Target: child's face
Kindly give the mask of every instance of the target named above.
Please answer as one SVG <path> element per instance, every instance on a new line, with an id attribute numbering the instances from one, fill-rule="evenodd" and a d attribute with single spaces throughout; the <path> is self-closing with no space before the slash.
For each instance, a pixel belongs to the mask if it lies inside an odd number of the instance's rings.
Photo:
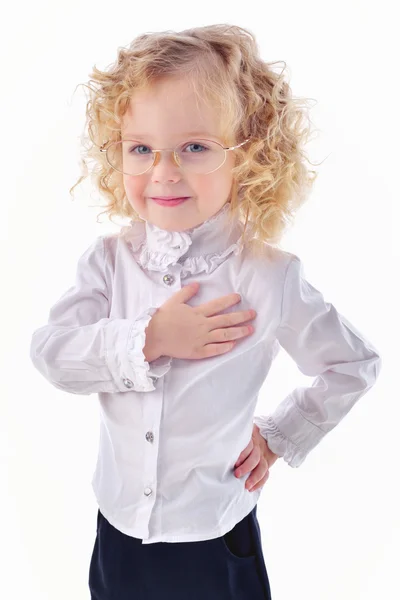
<path id="1" fill-rule="evenodd" d="M 199 225 L 219 211 L 229 198 L 233 180 L 231 171 L 235 162 L 234 152 L 226 152 L 226 162 L 217 170 L 208 174 L 187 173 L 175 164 L 172 152 L 163 152 L 158 163 L 148 172 L 138 176 L 123 175 L 124 186 L 129 202 L 140 217 L 163 229 L 171 231 L 181 231 Z M 150 90 L 137 92 L 132 97 L 130 107 L 124 116 L 121 131 L 123 138 L 136 140 L 152 149 L 173 148 L 179 143 L 203 138 L 219 142 L 225 145 L 220 137 L 219 117 L 215 110 L 196 97 L 187 81 L 177 77 L 153 84 Z M 175 206 L 161 206 L 151 199 L 157 196 L 190 196 L 188 200 Z M 190 132 L 201 132 L 202 135 L 192 136 Z"/>

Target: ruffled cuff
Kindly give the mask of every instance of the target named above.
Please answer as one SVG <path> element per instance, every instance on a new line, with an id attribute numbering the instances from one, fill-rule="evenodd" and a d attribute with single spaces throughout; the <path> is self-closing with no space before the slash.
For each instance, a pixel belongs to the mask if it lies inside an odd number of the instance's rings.
<path id="1" fill-rule="evenodd" d="M 299 447 L 290 440 L 284 436 L 277 426 L 275 422 L 271 416 L 264 417 L 262 416 L 255 416 L 252 421 L 259 427 L 260 433 L 266 440 L 271 451 L 281 457 L 292 467 L 299 467 L 307 455 Z"/>
<path id="2" fill-rule="evenodd" d="M 168 372 L 171 366 L 172 357 L 164 356 L 160 357 L 150 363 L 146 361 L 143 351 L 146 340 L 146 335 L 145 331 L 152 317 L 159 308 L 151 307 L 142 312 L 137 319 L 133 323 L 128 335 L 127 348 L 127 354 L 129 362 L 132 368 L 132 382 L 134 390 L 142 392 L 155 390 L 154 384 L 157 380 Z"/>

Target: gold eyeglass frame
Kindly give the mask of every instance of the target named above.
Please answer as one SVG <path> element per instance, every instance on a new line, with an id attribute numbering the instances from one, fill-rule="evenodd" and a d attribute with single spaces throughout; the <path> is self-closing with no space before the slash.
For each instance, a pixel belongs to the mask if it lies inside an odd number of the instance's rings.
<path id="1" fill-rule="evenodd" d="M 155 149 L 152 150 L 153 156 L 153 163 L 144 171 L 131 176 L 139 176 L 151 170 L 159 161 L 161 152 L 169 151 L 173 152 L 174 161 L 177 166 L 185 171 L 185 169 L 179 162 L 176 150 L 179 145 L 183 143 L 182 141 L 173 148 Z M 226 161 L 226 152 L 232 150 L 236 149 L 242 146 L 250 140 L 249 138 L 237 145 L 229 147 L 225 147 L 217 141 L 201 138 L 196 138 L 192 143 L 204 141 L 207 142 L 212 142 L 218 144 L 225 152 L 224 160 L 217 168 L 204 174 L 210 174 L 221 168 Z M 108 148 L 114 144 L 123 142 L 124 141 L 134 141 L 138 142 L 138 140 L 130 139 L 124 139 L 111 142 L 107 141 L 100 146 L 100 152 L 105 152 L 108 164 L 115 170 L 123 174 L 126 174 L 124 172 L 117 169 L 112 165 L 108 159 L 107 152 Z"/>

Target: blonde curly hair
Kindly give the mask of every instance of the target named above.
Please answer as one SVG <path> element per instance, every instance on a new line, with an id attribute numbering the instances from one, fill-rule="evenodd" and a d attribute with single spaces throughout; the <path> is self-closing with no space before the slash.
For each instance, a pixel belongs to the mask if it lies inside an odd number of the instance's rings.
<path id="1" fill-rule="evenodd" d="M 252 222 L 252 239 L 278 246 L 287 225 L 292 224 L 296 211 L 306 200 L 317 174 L 305 166 L 304 146 L 310 135 L 310 119 L 306 110 L 307 100 L 294 99 L 283 72 L 276 74 L 272 68 L 273 63 L 267 63 L 260 58 L 255 36 L 247 29 L 225 23 L 187 29 L 179 32 L 169 31 L 145 33 L 135 38 L 128 47 L 119 48 L 117 61 L 106 71 L 101 71 L 94 66 L 89 85 L 82 84 L 91 91 L 86 107 L 85 132 L 82 136 L 83 148 L 82 159 L 83 173 L 70 192 L 89 174 L 87 167 L 90 158 L 94 163 L 91 179 L 107 202 L 106 212 L 111 220 L 113 216 L 128 217 L 133 220 L 141 220 L 128 201 L 123 184 L 123 175 L 110 166 L 101 147 L 108 142 L 120 140 L 122 119 L 128 108 L 133 93 L 169 76 L 187 77 L 197 95 L 220 109 L 222 117 L 221 127 L 227 146 L 249 138 L 249 142 L 235 151 L 236 162 L 232 172 L 233 176 L 229 213 L 232 219 L 238 218 L 246 227 L 248 220 Z"/>

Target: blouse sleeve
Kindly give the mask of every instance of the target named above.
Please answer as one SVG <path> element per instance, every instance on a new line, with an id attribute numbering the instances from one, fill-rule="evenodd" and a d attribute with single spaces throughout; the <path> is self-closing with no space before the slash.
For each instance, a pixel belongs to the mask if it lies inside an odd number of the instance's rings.
<path id="1" fill-rule="evenodd" d="M 375 347 L 344 317 L 305 279 L 303 263 L 293 254 L 287 268 L 283 291 L 281 319 L 276 336 L 279 343 L 296 362 L 300 371 L 307 376 L 315 376 L 311 386 L 296 388 L 280 403 L 271 415 L 254 417 L 254 421 L 260 429 L 260 434 L 267 440 L 269 448 L 293 467 L 299 467 L 311 450 L 338 424 L 354 405 L 374 384 L 380 372 L 382 361 Z"/>
<path id="2" fill-rule="evenodd" d="M 104 269 L 105 257 L 103 236 L 98 236 L 78 260 L 75 284 L 67 290 L 50 309 L 48 323 L 33 332 L 30 348 L 30 357 L 34 365 L 43 376 L 57 388 L 75 394 L 87 394 L 103 392 L 113 393 L 131 391 L 145 392 L 155 390 L 154 381 L 165 374 L 170 368 L 171 358 L 164 356 L 149 363 L 145 359 L 143 352 L 145 341 L 145 330 L 157 307 L 149 306 L 133 319 L 109 318 L 109 293 Z"/>

